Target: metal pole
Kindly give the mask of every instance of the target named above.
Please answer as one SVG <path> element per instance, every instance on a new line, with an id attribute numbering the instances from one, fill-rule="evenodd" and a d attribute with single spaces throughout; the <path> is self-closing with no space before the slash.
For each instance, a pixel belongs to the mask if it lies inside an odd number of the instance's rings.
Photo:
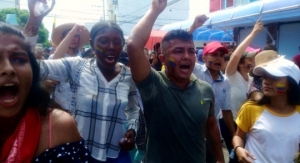
<path id="1" fill-rule="evenodd" d="M 102 0 L 103 4 L 103 20 L 105 21 L 106 20 L 105 15 L 105 0 Z"/>

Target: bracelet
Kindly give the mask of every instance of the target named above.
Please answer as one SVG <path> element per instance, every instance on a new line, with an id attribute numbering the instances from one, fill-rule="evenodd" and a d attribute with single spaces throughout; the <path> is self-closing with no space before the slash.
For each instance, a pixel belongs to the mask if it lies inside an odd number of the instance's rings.
<path id="1" fill-rule="evenodd" d="M 241 146 L 236 146 L 234 149 L 235 153 L 237 151 L 235 150 L 239 147 L 244 148 Z"/>

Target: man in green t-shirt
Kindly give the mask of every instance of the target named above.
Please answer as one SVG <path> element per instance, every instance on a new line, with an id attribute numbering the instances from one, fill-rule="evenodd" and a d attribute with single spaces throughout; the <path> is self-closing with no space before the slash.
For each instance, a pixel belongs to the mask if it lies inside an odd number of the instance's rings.
<path id="1" fill-rule="evenodd" d="M 167 4 L 167 0 L 152 0 L 152 5 L 144 16 L 133 29 L 130 38 L 128 39 L 127 46 L 132 74 L 132 76 L 136 83 L 141 95 L 143 101 L 145 118 L 147 125 L 147 136 L 146 159 L 147 163 L 183 162 L 188 163 L 205 162 L 206 149 L 205 144 L 205 139 L 211 143 L 213 152 L 216 158 L 217 162 L 224 162 L 219 131 L 214 114 L 214 95 L 211 87 L 205 82 L 198 80 L 192 73 L 196 59 L 194 46 L 191 34 L 186 31 L 180 30 L 176 30 L 168 32 L 163 39 L 161 45 L 161 50 L 162 54 L 159 58 L 166 67 L 165 71 L 158 72 L 150 67 L 150 64 L 143 52 L 144 47 L 150 34 L 153 25 L 159 14 L 163 11 Z"/>

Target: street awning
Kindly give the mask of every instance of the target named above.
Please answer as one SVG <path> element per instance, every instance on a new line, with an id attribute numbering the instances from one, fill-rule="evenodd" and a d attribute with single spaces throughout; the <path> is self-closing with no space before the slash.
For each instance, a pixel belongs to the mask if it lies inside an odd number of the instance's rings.
<path id="1" fill-rule="evenodd" d="M 213 29 L 201 28 L 199 28 L 195 30 L 193 34 L 193 40 L 198 41 L 205 41 L 209 42 L 211 41 L 228 42 L 233 42 L 233 38 L 232 37 L 233 33 L 232 30 L 228 31 L 225 32 L 225 31 Z"/>
<path id="2" fill-rule="evenodd" d="M 221 29 L 214 29 L 203 27 L 195 30 L 193 34 L 193 39 L 196 41 L 212 41 L 229 42 L 233 42 L 233 34 L 232 30 L 227 30 L 225 31 Z M 164 26 L 159 30 L 165 31 L 169 31 L 175 29 L 182 29 L 187 30 L 193 22 L 193 20 L 185 20 L 187 21 L 178 22 L 170 24 Z"/>
<path id="3" fill-rule="evenodd" d="M 214 29 L 232 29 L 235 27 L 241 27 L 252 26 L 260 16 L 265 24 L 273 22 L 287 22 L 300 20 L 300 15 L 299 17 L 300 9 L 300 0 L 270 0 L 268 1 L 258 1 L 254 2 L 241 6 L 233 7 L 218 11 L 207 14 L 209 18 L 204 24 L 203 27 L 209 26 L 207 27 Z M 169 30 L 181 28 L 182 29 L 188 29 L 194 21 L 190 19 L 189 20 L 168 24 L 162 27 L 161 30 Z"/>
<path id="4" fill-rule="evenodd" d="M 300 10 L 300 0 L 272 0 L 268 1 L 258 1 L 250 3 L 246 5 L 236 7 L 218 11 L 213 13 L 208 14 L 209 19 L 205 22 L 204 26 L 209 26 L 213 28 L 231 29 L 235 27 L 241 27 L 252 26 L 261 16 L 262 20 L 265 24 L 273 22 L 284 22 L 300 20 L 299 14 Z"/>
<path id="5" fill-rule="evenodd" d="M 147 48 L 153 50 L 154 45 L 159 42 L 161 42 L 163 37 L 164 37 L 167 32 L 166 31 L 156 30 L 152 30 L 147 42 L 145 46 Z"/>

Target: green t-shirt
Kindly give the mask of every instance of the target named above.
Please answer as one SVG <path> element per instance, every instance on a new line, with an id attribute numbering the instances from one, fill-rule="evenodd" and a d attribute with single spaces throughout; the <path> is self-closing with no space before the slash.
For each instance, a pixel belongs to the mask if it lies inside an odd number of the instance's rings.
<path id="1" fill-rule="evenodd" d="M 164 71 L 158 72 L 152 69 L 148 77 L 142 82 L 136 83 L 141 95 L 144 107 L 144 111 L 147 127 L 147 136 L 146 159 L 146 163 L 164 163 L 169 162 L 200 163 L 205 162 L 206 149 L 205 142 L 205 131 L 207 118 L 210 116 L 214 116 L 214 96 L 212 88 L 208 83 L 199 80 L 192 74 L 190 78 L 192 80 L 185 90 L 182 90 L 170 81 L 165 74 Z"/>

